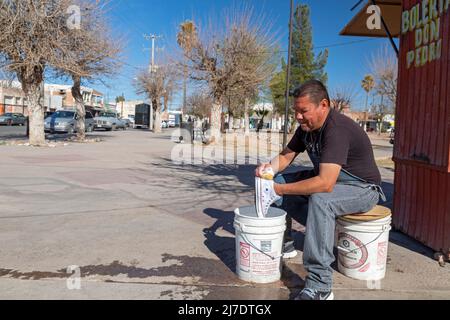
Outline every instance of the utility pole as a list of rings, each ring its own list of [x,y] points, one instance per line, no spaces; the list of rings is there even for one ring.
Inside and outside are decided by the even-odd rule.
[[[147,35],[144,34],[144,38],[147,40],[151,40],[152,44],[151,51],[151,58],[150,62],[149,71],[150,73],[155,72],[155,39],[162,38],[162,36],[153,34]],[[163,50],[163,48],[157,48],[157,50]]]
[[[152,73],[156,71],[155,60],[155,39],[162,38],[162,36],[153,34],[147,35],[144,34],[144,38],[147,40],[151,40],[152,41],[151,54],[151,58],[149,68],[149,73]],[[151,100],[150,101],[149,124],[149,130],[155,131],[154,130],[153,125],[153,104]],[[161,51],[165,49],[163,48],[156,48],[157,51],[161,50]]]
[[[181,121],[183,118],[183,116],[186,111],[187,90],[187,60],[185,56],[185,62],[183,68],[183,106],[181,116]]]
[[[287,143],[288,122],[289,120],[289,96],[290,80],[291,58],[292,37],[293,19],[293,0],[290,0],[290,11],[289,34],[288,57],[288,62],[286,74],[286,84],[285,107],[285,119],[284,123],[283,144],[283,149],[286,147]]]
[[[121,100],[121,118],[123,118],[123,109],[124,97],[124,93],[122,93]]]

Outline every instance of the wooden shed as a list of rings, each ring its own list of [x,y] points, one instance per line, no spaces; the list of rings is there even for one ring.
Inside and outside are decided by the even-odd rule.
[[[394,153],[395,173],[393,219],[394,227],[413,237],[436,251],[450,252],[450,40],[450,0],[405,0],[373,1],[367,3],[341,33],[343,35],[380,36],[380,29],[376,34],[362,23],[368,16],[367,7],[375,4],[380,6],[383,22],[384,35],[398,36],[400,45],[398,56],[399,64]],[[388,32],[390,28],[394,31]]]

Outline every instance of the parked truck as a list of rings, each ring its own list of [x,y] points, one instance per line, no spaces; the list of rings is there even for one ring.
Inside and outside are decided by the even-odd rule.
[[[143,103],[144,104],[139,104],[135,106],[135,125],[134,123],[135,128],[149,128],[150,122],[150,110],[151,106],[149,104]]]

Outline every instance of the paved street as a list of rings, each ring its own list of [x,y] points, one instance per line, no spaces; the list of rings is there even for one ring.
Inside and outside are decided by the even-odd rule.
[[[254,285],[239,280],[235,273],[235,242],[233,226],[233,211],[236,207],[253,204],[253,165],[175,165],[170,159],[172,149],[179,145],[171,141],[172,129],[159,134],[138,130],[109,132],[95,132],[89,135],[104,140],[97,143],[70,143],[66,146],[38,148],[0,145],[0,295],[0,299],[242,299],[250,300],[287,299],[302,288],[305,273],[300,255],[286,263],[281,281],[265,285]],[[378,291],[369,289],[366,282],[353,280],[335,272],[335,299],[450,299],[450,266],[440,267],[431,257],[433,252],[400,233],[391,232],[387,274]],[[73,265],[80,266],[81,278],[81,290],[69,290],[67,267]],[[393,186],[393,169],[381,167],[385,190],[391,201]],[[18,134],[23,128],[0,128],[0,135]],[[302,234],[298,232],[297,245],[301,248]]]

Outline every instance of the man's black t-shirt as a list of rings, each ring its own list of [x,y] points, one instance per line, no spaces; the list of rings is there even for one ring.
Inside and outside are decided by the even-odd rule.
[[[372,183],[379,185],[381,184],[381,176],[375,162],[373,151],[370,140],[365,132],[358,124],[348,117],[339,113],[335,109],[330,109],[330,112],[322,128],[313,132],[305,132],[299,127],[287,147],[298,154],[308,150],[309,155],[316,154],[320,159],[320,163],[332,163],[341,165],[343,169],[353,175]]]

